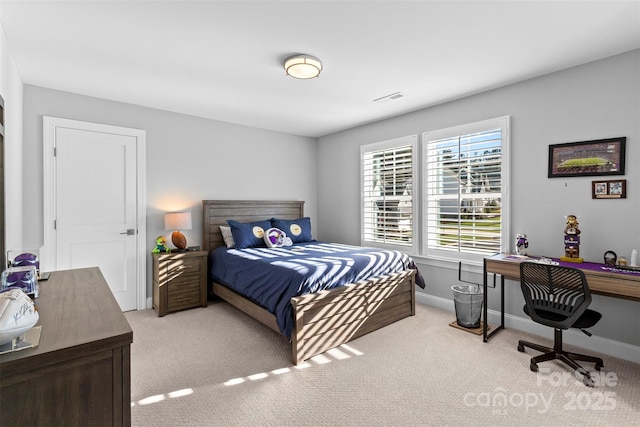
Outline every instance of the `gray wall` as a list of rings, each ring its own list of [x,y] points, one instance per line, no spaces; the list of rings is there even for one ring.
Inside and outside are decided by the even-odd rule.
[[[24,85],[24,241],[25,247],[40,247],[43,242],[43,138],[42,119],[44,115],[146,130],[147,208],[147,250],[151,251],[157,236],[171,234],[164,230],[163,213],[167,211],[191,210],[194,229],[183,231],[190,245],[200,245],[202,238],[201,199],[305,200],[305,215],[311,217],[315,225],[317,196],[316,190],[317,148],[315,139],[268,131],[154,109],[100,99],[29,85]],[[147,265],[147,296],[151,296],[150,256]],[[270,170],[266,165],[285,164],[282,169]]]
[[[318,223],[321,239],[352,244],[360,244],[360,203],[359,150],[360,145],[441,128],[506,115],[511,116],[511,235],[526,233],[530,242],[529,253],[551,256],[563,256],[563,240],[564,214],[578,214],[582,233],[581,256],[588,260],[599,261],[606,249],[628,257],[632,249],[640,247],[640,50],[631,52],[397,117],[320,138],[318,148]],[[591,200],[591,183],[596,177],[547,179],[548,145],[606,138],[627,136],[626,175],[606,178],[627,178],[627,200]],[[595,335],[636,346],[640,345],[640,302],[595,296],[592,307],[603,312],[604,319],[592,330]],[[436,266],[429,260],[417,257],[417,261],[428,283],[426,294],[451,299],[451,286],[457,283],[457,264]],[[523,302],[519,287],[513,282],[507,284],[507,312],[520,318]],[[490,294],[490,309],[498,309],[497,291]],[[473,274],[465,279],[481,281],[481,275]]]

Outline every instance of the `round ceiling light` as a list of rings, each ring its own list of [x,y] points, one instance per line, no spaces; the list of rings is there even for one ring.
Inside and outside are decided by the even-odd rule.
[[[287,58],[284,62],[284,68],[289,76],[299,79],[309,79],[318,77],[322,69],[322,64],[319,59],[309,55],[296,55]]]

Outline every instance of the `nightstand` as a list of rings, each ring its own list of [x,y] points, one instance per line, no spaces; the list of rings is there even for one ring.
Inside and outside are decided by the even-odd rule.
[[[163,316],[169,313],[199,306],[207,307],[207,251],[188,251],[186,252],[158,253],[152,254],[153,260],[153,306],[157,311],[159,316]]]

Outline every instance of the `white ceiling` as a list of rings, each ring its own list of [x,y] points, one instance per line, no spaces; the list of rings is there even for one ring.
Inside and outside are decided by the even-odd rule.
[[[416,1],[304,1],[50,1],[0,1],[0,15],[9,46],[24,83],[298,135],[317,137],[631,50],[640,48],[640,1]],[[321,58],[325,68],[317,80],[297,80],[286,76],[282,67],[283,58],[296,53],[307,53]],[[407,96],[380,104],[372,100],[399,91]]]

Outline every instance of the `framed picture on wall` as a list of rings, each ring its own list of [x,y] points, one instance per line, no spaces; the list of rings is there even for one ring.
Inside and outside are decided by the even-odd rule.
[[[592,199],[615,199],[626,198],[626,180],[621,180],[592,181]]]
[[[621,175],[625,174],[625,151],[626,137],[606,139],[549,145],[548,178],[588,176]]]

